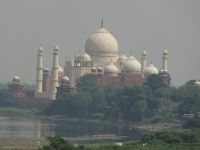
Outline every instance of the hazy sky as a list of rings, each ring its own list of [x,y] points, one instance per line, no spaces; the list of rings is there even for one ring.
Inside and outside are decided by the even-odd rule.
[[[141,50],[145,48],[149,52],[148,60],[153,62],[154,65],[159,68],[161,67],[161,57],[163,48],[167,48],[169,52],[169,72],[171,73],[173,85],[180,85],[191,79],[200,79],[200,14],[200,0],[0,0],[0,82],[9,82],[16,73],[21,77],[23,82],[30,83],[34,83],[35,81],[37,54],[37,50],[40,45],[45,49],[44,55],[44,63],[46,67],[52,67],[52,53],[54,45],[58,43],[60,47],[60,64],[63,66],[66,57],[74,56],[80,51],[84,50],[85,41],[89,35],[95,31],[100,25],[101,18],[104,17],[104,22],[105,26],[117,39],[119,46],[119,54],[124,53],[128,55],[132,49],[135,55],[140,61],[140,56]]]

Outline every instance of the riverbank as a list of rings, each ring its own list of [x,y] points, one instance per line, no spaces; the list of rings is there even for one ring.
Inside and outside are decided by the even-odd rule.
[[[3,150],[29,150],[38,149],[38,148],[48,144],[48,142],[46,138],[18,138],[4,137],[0,137],[0,149]]]

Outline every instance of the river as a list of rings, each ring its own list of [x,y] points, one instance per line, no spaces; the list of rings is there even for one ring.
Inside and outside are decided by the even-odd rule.
[[[57,136],[68,137],[91,137],[89,136],[96,137],[112,137],[131,138],[131,139],[139,137],[141,134],[140,130],[130,128],[130,125],[125,123],[119,125],[118,123],[110,123],[101,121],[97,121],[75,120],[53,120],[43,118],[43,119],[36,117],[30,117],[2,116],[1,114],[0,119],[0,137],[21,137],[23,138],[28,137],[32,138],[45,137],[59,135]]]

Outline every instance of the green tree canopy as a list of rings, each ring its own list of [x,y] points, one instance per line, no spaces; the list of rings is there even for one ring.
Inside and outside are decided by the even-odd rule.
[[[154,92],[157,88],[158,89],[162,87],[166,87],[167,86],[164,81],[162,77],[159,75],[152,75],[148,77],[147,80],[147,84],[150,88],[151,86],[151,88]]]

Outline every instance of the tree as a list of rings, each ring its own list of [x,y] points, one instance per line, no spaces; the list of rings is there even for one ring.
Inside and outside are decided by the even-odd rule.
[[[157,88],[158,89],[162,87],[166,87],[167,86],[163,80],[163,78],[159,75],[152,75],[148,77],[147,80],[147,84],[150,88],[151,86],[151,88],[154,92]]]
[[[86,75],[85,75],[81,77],[81,78],[77,80],[76,84],[77,92],[87,92],[91,94],[97,90],[98,89],[97,84],[95,77],[96,76],[94,76],[90,74]]]
[[[54,137],[48,137],[49,145],[46,145],[41,148],[38,149],[40,150],[83,150],[84,148],[83,146],[75,147],[67,141],[60,137],[56,136]]]
[[[16,103],[14,103],[10,100],[12,97],[12,96],[11,92],[7,89],[0,89],[0,106],[7,106],[15,104]]]

